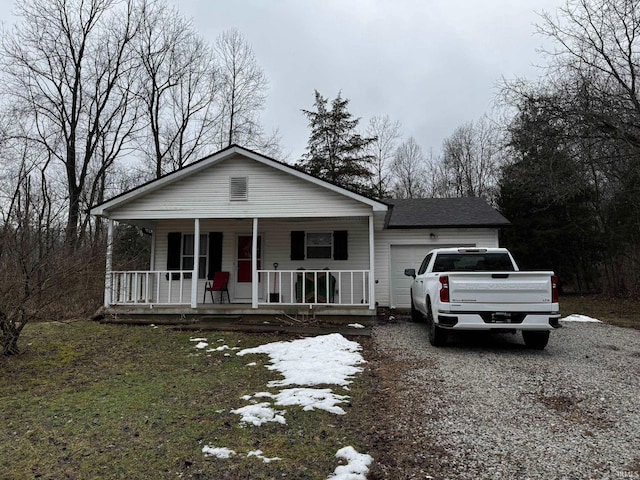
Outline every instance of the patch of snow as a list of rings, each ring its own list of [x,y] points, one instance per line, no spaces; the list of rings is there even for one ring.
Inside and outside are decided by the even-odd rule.
[[[336,405],[344,402],[350,397],[341,395],[334,394],[331,389],[292,388],[283,390],[275,396],[277,405],[284,406],[302,406],[304,411],[310,411],[316,409],[324,410],[330,413],[342,415],[346,413],[341,407]]]
[[[561,321],[572,322],[585,322],[602,323],[601,321],[594,318],[579,314],[573,314],[566,317],[560,319]]]
[[[257,366],[257,363],[255,362],[251,362],[247,364],[245,365],[247,366]]]
[[[272,364],[267,366],[268,369],[278,371],[284,376],[284,380],[268,382],[270,387],[297,385],[305,385],[310,386],[327,384],[346,385],[351,383],[351,377],[363,370],[359,365],[366,362],[360,354],[361,346],[356,342],[348,340],[340,334],[331,334],[285,342],[276,342],[239,351],[236,355],[243,356],[249,354],[268,354],[271,358]]]
[[[260,450],[254,450],[256,451],[252,451],[248,452],[247,457],[251,457],[254,456],[260,459],[265,463],[269,463],[273,461],[277,461],[282,459],[280,457],[276,457],[268,458],[264,456],[262,451]]]
[[[373,459],[370,455],[358,453],[352,446],[348,446],[341,449],[336,453],[336,457],[345,460],[348,464],[339,466],[335,469],[334,474],[326,480],[366,480],[366,476],[369,470],[369,465],[372,463]]]
[[[348,324],[349,327],[361,329],[366,328],[364,325],[357,323],[351,323],[353,324]]]
[[[207,347],[208,345],[208,343],[202,341],[195,345],[195,348],[199,349],[203,349]]]
[[[295,388],[282,390],[277,394],[272,394],[268,392],[261,392],[257,393],[252,396],[246,395],[241,398],[244,400],[249,400],[253,398],[271,398],[276,400],[275,404],[279,406],[301,406],[304,411],[311,411],[317,409],[326,411],[332,413],[342,415],[346,413],[338,404],[343,403],[348,400],[348,396],[334,394],[331,389]]]
[[[258,403],[259,404],[249,405],[233,410],[230,412],[242,416],[240,421],[258,426],[268,422],[275,422],[283,424],[287,424],[282,411],[275,411],[268,402]]]
[[[229,347],[229,346],[225,344],[215,348],[208,349],[207,352],[221,352],[227,350],[238,350],[241,348],[237,347]]]
[[[273,394],[272,394],[269,392],[258,392],[253,395],[253,398],[274,398]]]
[[[205,455],[205,457],[214,457],[222,459],[227,459],[236,454],[236,452],[232,450],[225,447],[212,447],[205,445],[202,449],[202,451]]]
[[[207,341],[207,338],[190,338],[189,340],[193,342],[202,342]]]

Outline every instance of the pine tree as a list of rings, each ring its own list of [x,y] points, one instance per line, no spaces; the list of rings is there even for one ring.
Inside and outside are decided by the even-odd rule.
[[[315,94],[315,111],[302,110],[308,119],[311,132],[306,152],[297,164],[304,171],[319,178],[364,195],[372,195],[374,190],[374,177],[372,171],[374,156],[367,154],[366,147],[377,139],[373,137],[364,137],[357,133],[356,128],[361,119],[352,117],[347,108],[349,100],[342,98],[340,93],[331,103],[331,108],[327,109],[328,101],[316,89]]]

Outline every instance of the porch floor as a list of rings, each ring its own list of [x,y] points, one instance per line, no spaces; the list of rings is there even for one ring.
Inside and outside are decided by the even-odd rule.
[[[258,332],[277,332],[301,334],[314,334],[339,333],[346,335],[362,335],[369,336],[376,319],[376,312],[366,307],[350,307],[346,308],[315,306],[311,309],[307,306],[276,306],[262,305],[257,309],[252,309],[250,304],[203,304],[194,309],[183,306],[167,306],[127,305],[113,306],[105,310],[100,319],[103,323],[146,325],[171,325],[182,330],[208,330]]]

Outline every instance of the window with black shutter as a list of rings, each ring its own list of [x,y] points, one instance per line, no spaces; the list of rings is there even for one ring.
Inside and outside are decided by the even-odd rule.
[[[323,232],[315,232],[291,231],[291,260],[320,259],[348,260],[348,231]]]
[[[183,234],[180,232],[171,232],[168,234],[167,255],[167,270],[193,270],[195,258],[198,258],[199,265],[198,267],[200,280],[205,278],[212,279],[215,271],[221,271],[222,267],[222,232],[211,232],[207,235],[202,233],[200,236],[200,250],[198,256],[194,250],[194,234]],[[175,273],[170,276],[174,280],[179,279],[179,274]],[[184,273],[185,279],[191,278],[191,273]]]

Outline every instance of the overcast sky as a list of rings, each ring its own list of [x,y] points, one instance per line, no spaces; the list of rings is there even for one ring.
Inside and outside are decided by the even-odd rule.
[[[443,141],[458,126],[490,112],[500,79],[522,77],[533,79],[542,73],[536,66],[545,62],[537,51],[545,39],[536,34],[534,25],[541,10],[554,11],[563,0],[199,0],[169,0],[187,17],[193,19],[196,29],[212,43],[220,33],[231,28],[237,28],[253,48],[257,59],[269,80],[268,101],[262,119],[267,131],[279,128],[283,150],[289,161],[296,161],[304,151],[309,135],[307,121],[300,109],[312,109],[314,88],[331,100],[341,91],[343,98],[350,99],[349,111],[361,120],[361,127],[365,127],[372,115],[386,115],[402,123],[402,138],[414,137],[426,153],[431,149],[439,153]],[[11,22],[12,1],[0,0],[0,19]]]

